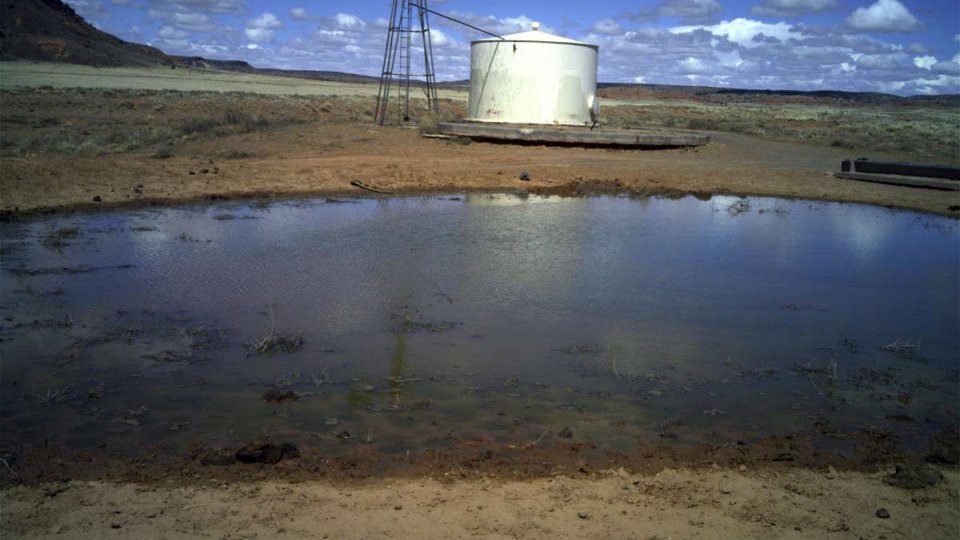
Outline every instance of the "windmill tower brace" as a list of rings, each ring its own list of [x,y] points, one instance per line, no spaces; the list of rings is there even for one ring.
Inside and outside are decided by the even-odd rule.
[[[479,122],[591,126],[597,119],[599,114],[599,99],[596,94],[598,46],[569,39],[539,31],[539,24],[534,22],[532,31],[504,36],[500,39],[482,39],[471,42],[471,74],[467,120]]]

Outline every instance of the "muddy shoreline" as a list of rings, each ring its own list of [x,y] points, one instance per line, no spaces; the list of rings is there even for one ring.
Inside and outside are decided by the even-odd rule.
[[[105,444],[97,450],[71,450],[53,444],[16,450],[8,447],[0,476],[0,487],[35,485],[67,479],[83,481],[195,484],[223,478],[233,482],[254,482],[265,479],[292,481],[320,480],[338,482],[380,478],[432,478],[463,479],[492,478],[525,480],[563,475],[586,478],[601,470],[622,468],[633,474],[653,474],[666,468],[703,469],[795,469],[852,471],[870,473],[903,469],[920,477],[907,479],[918,487],[936,484],[935,479],[921,477],[940,468],[956,471],[960,456],[960,431],[950,427],[932,436],[923,450],[905,449],[890,432],[866,428],[855,432],[799,433],[766,436],[752,442],[738,441],[729,444],[641,445],[633,452],[606,451],[589,441],[566,436],[572,434],[547,432],[538,440],[506,444],[450,434],[449,446],[397,454],[379,452],[375,446],[341,439],[330,444],[343,450],[331,450],[331,445],[294,447],[279,439],[262,438],[228,447],[215,447],[197,441],[179,456],[159,443],[142,455],[124,455],[111,451]]]
[[[826,196],[769,194],[762,191],[752,192],[734,192],[723,189],[711,192],[699,191],[688,191],[667,187],[643,188],[626,187],[616,181],[610,183],[573,181],[557,186],[540,187],[531,189],[517,188],[467,188],[429,189],[405,188],[385,194],[374,193],[358,189],[334,188],[328,190],[278,191],[257,191],[206,193],[186,197],[164,198],[140,198],[128,201],[100,202],[78,202],[49,206],[0,208],[0,222],[11,222],[74,213],[127,211],[163,207],[176,207],[223,202],[251,202],[255,201],[278,202],[323,198],[369,199],[400,197],[452,197],[470,194],[513,195],[521,198],[532,195],[541,196],[576,197],[613,196],[640,199],[651,197],[671,199],[678,199],[690,196],[707,202],[716,196],[730,196],[742,198],[756,197],[815,202],[831,202],[845,204],[860,204],[897,211],[916,212],[960,219],[960,212],[955,205],[941,208],[932,208],[894,202],[872,202]]]

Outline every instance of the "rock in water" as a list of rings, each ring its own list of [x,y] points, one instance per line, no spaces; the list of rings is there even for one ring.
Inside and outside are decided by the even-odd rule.
[[[236,451],[235,456],[238,460],[244,463],[259,463],[274,464],[286,459],[300,458],[300,452],[294,445],[287,443],[278,446],[273,443],[271,438],[261,437]]]

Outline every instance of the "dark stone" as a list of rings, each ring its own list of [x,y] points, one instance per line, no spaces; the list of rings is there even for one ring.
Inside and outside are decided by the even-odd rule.
[[[235,458],[244,463],[259,463],[274,464],[286,459],[300,458],[300,452],[293,444],[285,443],[280,446],[275,445],[270,438],[261,437],[236,451]]]
[[[876,511],[876,515],[878,518],[885,519],[889,519],[890,517],[890,513],[884,508],[880,508]]]
[[[94,196],[92,200],[94,201],[92,202],[102,202],[102,200],[101,196],[97,195],[99,196]]]
[[[938,471],[928,466],[921,463],[914,463],[912,464],[896,465],[896,471],[885,479],[884,482],[889,485],[906,489],[917,489],[932,486],[942,480],[942,474]]]
[[[568,427],[564,427],[557,435],[561,438],[572,438],[573,436],[572,429],[571,431]]]
[[[262,394],[261,399],[266,402],[275,403],[281,403],[287,401],[296,401],[300,399],[300,396],[295,392],[291,390],[284,392],[274,388],[272,388],[267,390]]]
[[[530,181],[531,177],[527,170],[522,170],[519,174],[519,180],[524,181]]]

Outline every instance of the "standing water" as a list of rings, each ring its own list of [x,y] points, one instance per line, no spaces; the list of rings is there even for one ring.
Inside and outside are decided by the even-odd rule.
[[[893,433],[908,446],[921,447],[932,433],[957,425],[960,340],[960,234],[956,220],[862,206],[752,198],[681,199],[471,197],[329,200],[68,215],[3,226],[0,292],[3,444],[6,448],[53,443],[80,450],[103,444],[133,456],[160,442],[172,453],[193,441],[230,446],[265,434],[298,444],[367,444],[389,454],[441,446],[470,438],[510,444],[561,434],[611,450],[627,451],[643,444],[724,443],[782,433],[878,429]]]

